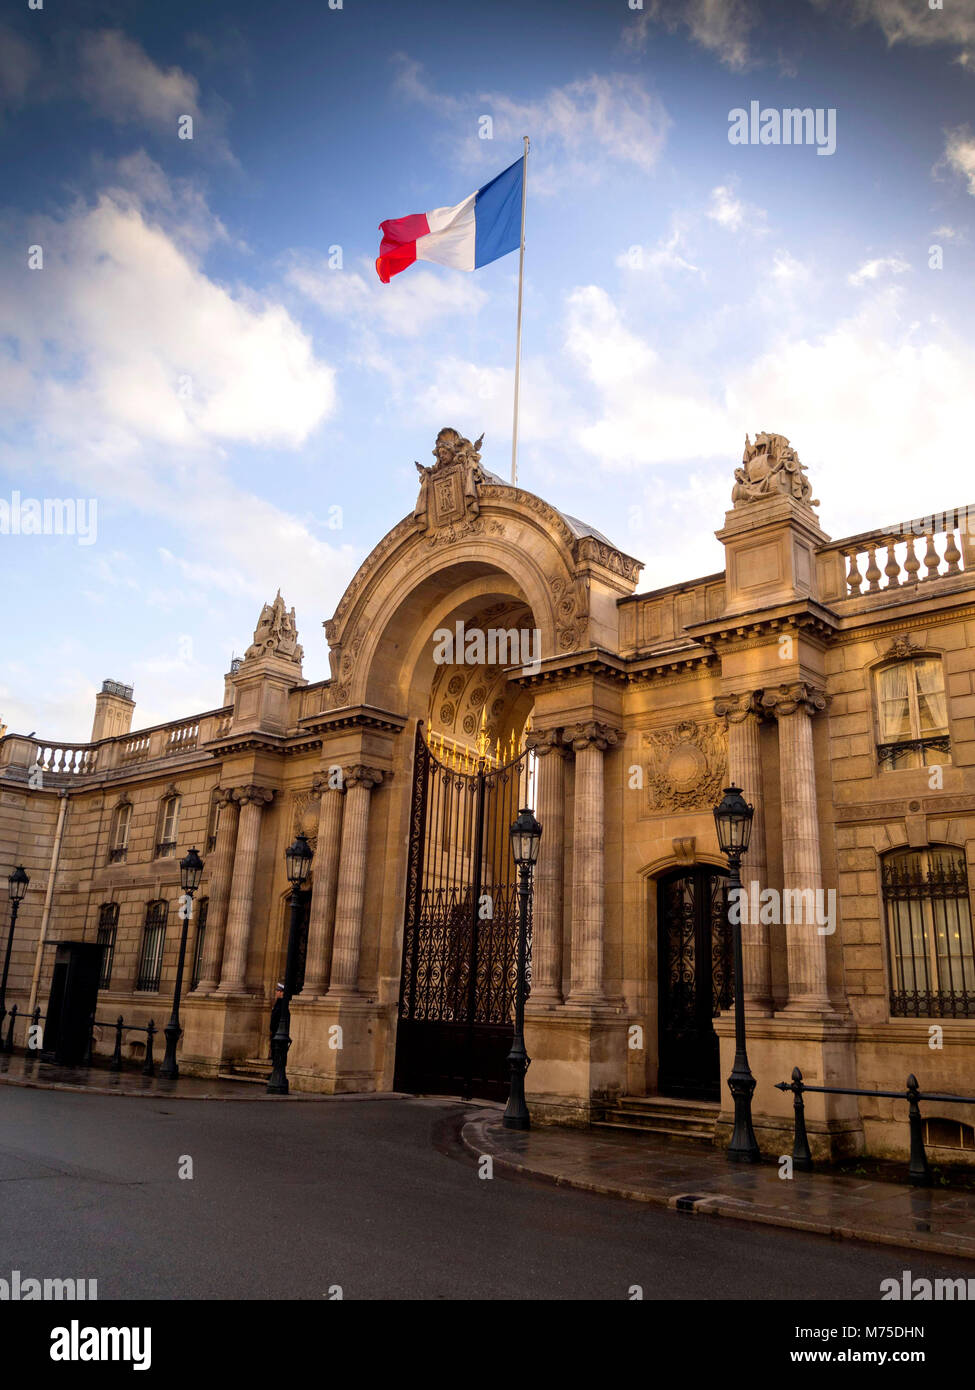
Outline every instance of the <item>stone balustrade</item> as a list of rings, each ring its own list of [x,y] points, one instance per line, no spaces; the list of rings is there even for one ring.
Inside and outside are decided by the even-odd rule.
[[[912,590],[918,585],[974,571],[973,538],[975,531],[975,507],[955,509],[891,527],[884,527],[833,542],[823,553],[824,558],[833,557],[841,566],[841,592],[834,597],[853,597],[896,590]]]
[[[98,747],[89,745],[55,745],[36,742],[36,756],[32,765],[45,776],[78,776],[95,772],[98,760]]]

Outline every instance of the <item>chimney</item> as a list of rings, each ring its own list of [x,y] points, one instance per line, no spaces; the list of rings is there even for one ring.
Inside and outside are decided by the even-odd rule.
[[[130,733],[135,704],[133,700],[133,687],[110,680],[104,680],[101,691],[96,695],[95,712],[91,736],[91,742]]]

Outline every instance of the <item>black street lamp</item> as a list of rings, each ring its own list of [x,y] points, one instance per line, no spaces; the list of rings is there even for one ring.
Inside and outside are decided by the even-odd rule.
[[[313,853],[304,834],[299,833],[294,842],[286,851],[287,873],[291,888],[290,924],[283,993],[278,1026],[271,1043],[272,1059],[272,1071],[266,1088],[268,1094],[288,1094],[287,1057],[291,1043],[290,1030],[290,1001],[294,991],[298,952],[301,890],[309,874]]]
[[[166,1041],[165,1056],[159,1072],[160,1078],[176,1080],[180,1072],[176,1059],[176,1048],[182,1031],[179,1018],[179,1013],[189,921],[193,914],[193,898],[201,880],[204,864],[194,846],[180,862],[180,881],[185,899],[180,911],[182,922],[172,1013],[169,1021],[164,1030]]]
[[[6,1015],[5,996],[8,977],[12,946],[19,906],[25,895],[30,880],[22,865],[18,867],[8,876],[8,891],[11,904],[11,916],[2,974],[0,981],[0,1031]]]
[[[525,1098],[525,1074],[530,1063],[524,1043],[524,1012],[527,965],[527,924],[533,869],[538,856],[542,827],[529,808],[522,808],[509,830],[513,856],[519,870],[519,926],[514,1029],[512,1045],[508,1058],[510,1077],[509,1097],[503,1119],[504,1127],[522,1130],[530,1129],[530,1117]]]
[[[751,1104],[756,1084],[748,1063],[746,1045],[740,891],[734,896],[740,909],[735,913],[729,912],[734,954],[734,997],[736,1050],[733,1068],[728,1083],[734,1099],[734,1128],[727,1154],[728,1160],[734,1162],[760,1162],[761,1155],[752,1125]],[[749,843],[754,808],[744,801],[740,788],[733,785],[725,789],[722,801],[713,811],[719,844],[729,863],[729,896],[741,887],[740,865]]]

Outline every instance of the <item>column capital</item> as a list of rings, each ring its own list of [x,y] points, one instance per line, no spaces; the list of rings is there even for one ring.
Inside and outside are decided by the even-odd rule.
[[[566,757],[568,751],[564,739],[564,730],[560,728],[540,729],[533,729],[526,736],[526,748],[541,757],[554,752]]]
[[[345,771],[340,769],[342,774],[340,779],[336,780],[334,771],[330,769],[328,772],[322,772],[315,775],[311,785],[311,793],[315,796],[322,797],[326,792],[333,791],[341,793],[345,790]]]
[[[787,717],[802,709],[809,717],[826,709],[828,702],[828,697],[824,691],[805,682],[799,682],[768,689],[762,693],[761,701],[763,708],[777,719]]]
[[[746,691],[726,694],[715,697],[713,705],[715,715],[725,720],[726,725],[736,725],[744,722],[750,717],[761,719],[767,716],[761,702],[763,691]]]
[[[598,721],[587,721],[566,728],[564,735],[566,743],[570,744],[574,751],[579,752],[589,747],[594,747],[602,751],[616,745],[620,741],[621,731]]]
[[[273,790],[254,784],[247,784],[234,790],[234,796],[241,806],[251,803],[262,805],[270,803],[275,795]]]
[[[350,790],[355,787],[361,785],[370,790],[381,783],[384,779],[389,780],[391,774],[379,769],[360,764],[343,767],[343,776],[346,789]]]
[[[228,787],[219,787],[216,789],[215,800],[217,805],[222,808],[239,802],[239,789]]]

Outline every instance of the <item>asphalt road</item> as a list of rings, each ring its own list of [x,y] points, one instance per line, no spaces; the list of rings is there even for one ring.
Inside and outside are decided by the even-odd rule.
[[[385,1098],[295,1104],[136,1100],[0,1087],[0,1278],[17,1268],[23,1277],[98,1278],[98,1299],[324,1299],[337,1284],[345,1299],[627,1299],[632,1285],[642,1286],[644,1299],[876,1300],[881,1280],[907,1268],[928,1278],[975,1274],[965,1262],[696,1217],[503,1177],[485,1180],[452,1139],[465,1108],[449,1101]],[[179,1178],[189,1157],[194,1177]]]

